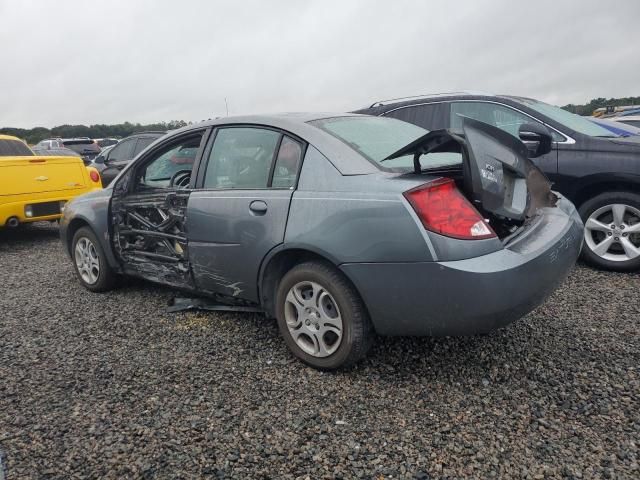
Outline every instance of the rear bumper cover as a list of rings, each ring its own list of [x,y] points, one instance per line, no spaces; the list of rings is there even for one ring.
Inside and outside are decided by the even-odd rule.
[[[578,257],[582,245],[583,227],[580,217],[571,203],[561,197],[557,207],[541,209],[541,214],[522,236],[513,240],[499,251],[471,259],[447,262],[401,263],[365,263],[341,265],[342,271],[353,281],[365,302],[376,330],[381,335],[441,336],[485,333],[513,322],[541,304],[565,278]]]
[[[65,194],[64,192],[57,196],[44,197],[34,199],[22,200],[0,204],[0,227],[4,226],[9,218],[16,217],[20,223],[25,223],[41,221],[56,220],[61,218],[61,213],[31,217],[27,217],[25,213],[25,207],[28,205],[34,205],[44,203],[68,201],[71,198],[73,198],[73,194]]]

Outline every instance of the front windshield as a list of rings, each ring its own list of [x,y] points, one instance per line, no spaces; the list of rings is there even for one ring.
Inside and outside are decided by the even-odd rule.
[[[413,155],[408,155],[385,161],[388,156],[429,132],[424,129],[412,124],[391,118],[346,116],[317,120],[310,123],[332,135],[345,143],[369,160],[385,168],[401,171],[413,170]],[[460,153],[450,152],[424,154],[420,160],[422,167],[428,169],[461,164],[463,159]]]
[[[593,123],[586,118],[569,112],[561,108],[538,101],[529,99],[519,98],[518,101],[557,122],[577,132],[594,137],[617,137],[618,135],[598,125]]]

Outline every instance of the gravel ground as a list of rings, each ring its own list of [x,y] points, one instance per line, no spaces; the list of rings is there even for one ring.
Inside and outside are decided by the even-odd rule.
[[[56,227],[39,224],[22,232],[0,232],[0,447],[9,478],[200,478],[374,478],[507,477],[640,478],[640,405],[640,275],[604,273],[579,265],[548,303],[510,327],[487,336],[459,339],[380,339],[367,359],[352,370],[332,374],[317,372],[292,359],[278,336],[276,324],[257,315],[200,313],[167,314],[164,309],[173,292],[137,281],[109,294],[93,294],[81,288],[58,241]]]

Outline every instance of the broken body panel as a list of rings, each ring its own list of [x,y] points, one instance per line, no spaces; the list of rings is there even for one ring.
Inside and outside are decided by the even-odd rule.
[[[433,152],[460,152],[462,156],[462,188],[475,205],[484,211],[494,215],[499,218],[521,221],[532,217],[540,208],[554,206],[558,199],[551,189],[551,183],[541,171],[529,158],[530,153],[525,145],[519,140],[506,132],[491,125],[466,117],[463,123],[463,131],[458,133],[448,130],[433,131],[419,138],[387,157],[388,160],[412,154],[414,158],[414,174],[422,173],[437,174],[438,169],[422,171],[420,163],[420,156]]]
[[[113,228],[113,243],[116,254],[122,265],[123,273],[141,277],[148,280],[167,284],[178,288],[193,289],[194,285],[190,269],[188,254],[188,245],[186,225],[186,210],[190,192],[173,190],[150,193],[114,196],[111,203],[111,216]]]

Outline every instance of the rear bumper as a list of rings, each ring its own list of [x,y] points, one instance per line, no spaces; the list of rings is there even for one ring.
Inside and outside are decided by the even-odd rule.
[[[520,237],[513,240],[499,251],[471,259],[447,262],[342,264],[341,269],[354,283],[365,301],[376,330],[381,335],[443,336],[485,333],[513,322],[541,304],[567,275],[579,255],[583,236],[583,225],[573,205],[565,199],[561,199],[557,207],[544,209],[531,227]]]
[[[76,194],[69,194],[65,195],[63,191],[59,196],[16,201],[4,203],[0,204],[0,227],[4,226],[9,218],[16,217],[20,223],[24,223],[40,221],[56,220],[61,218],[61,213],[50,215],[27,217],[25,213],[25,208],[27,205],[31,205],[43,203],[67,201],[74,197]]]

